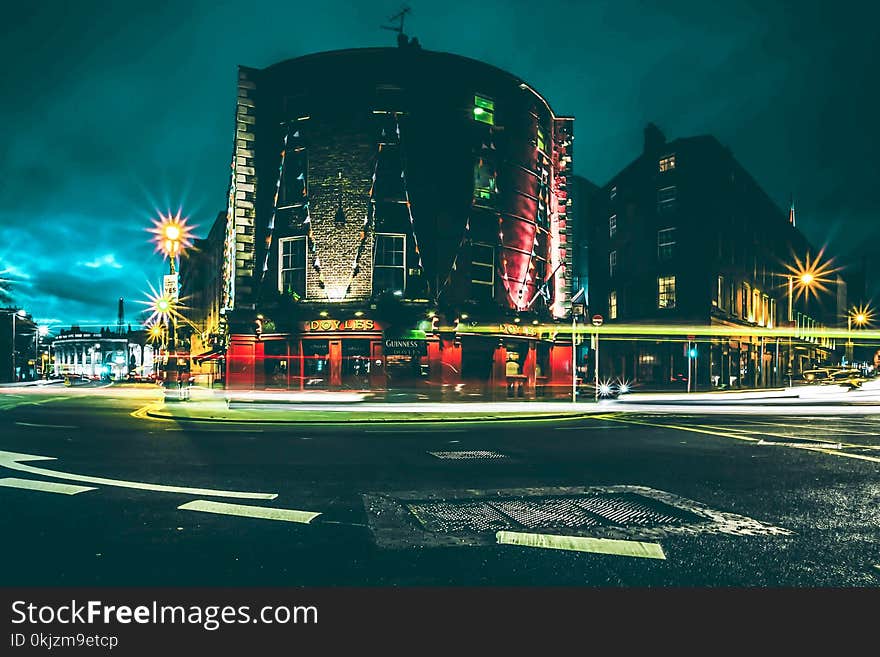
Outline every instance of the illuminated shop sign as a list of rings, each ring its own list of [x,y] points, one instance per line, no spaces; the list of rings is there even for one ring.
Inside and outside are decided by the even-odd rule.
[[[383,341],[383,351],[386,356],[392,355],[423,356],[427,355],[427,348],[425,340],[415,339],[400,339],[388,338]]]
[[[310,331],[334,332],[345,331],[358,331],[373,330],[376,328],[375,323],[372,319],[350,319],[346,320],[326,319],[308,321],[303,323],[303,331]]]
[[[515,324],[501,324],[499,328],[501,333],[512,335],[531,336],[538,337],[538,330],[532,326],[523,326]]]

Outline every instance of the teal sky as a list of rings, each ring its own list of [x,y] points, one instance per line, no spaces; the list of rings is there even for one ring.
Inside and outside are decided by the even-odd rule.
[[[378,29],[400,6],[395,2],[202,2],[62,2],[33,0],[16,9],[3,8],[0,122],[5,128],[0,144],[0,269],[4,294],[40,319],[87,325],[113,324],[118,296],[125,297],[130,322],[151,283],[156,287],[166,266],[147,240],[151,216],[180,207],[204,236],[216,213],[224,208],[232,134],[237,64],[263,67],[284,59],[324,50],[394,44],[394,33]],[[654,120],[670,138],[708,133],[719,137],[781,207],[795,194],[799,226],[813,242],[856,262],[868,255],[871,292],[877,292],[878,205],[880,109],[876,5],[845,2],[529,2],[412,0],[407,29],[425,48],[453,52],[489,62],[529,81],[561,113],[576,116],[575,171],[601,185],[639,153],[644,123]]]

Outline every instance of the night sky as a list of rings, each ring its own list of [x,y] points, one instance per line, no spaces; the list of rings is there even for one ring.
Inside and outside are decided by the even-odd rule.
[[[396,2],[313,1],[49,2],[29,0],[16,9],[2,8],[0,138],[0,273],[4,297],[46,322],[100,326],[115,323],[117,298],[126,297],[128,321],[133,322],[151,282],[157,287],[167,267],[147,239],[151,216],[182,208],[204,237],[217,212],[224,209],[234,124],[237,64],[264,67],[285,59],[323,50],[395,45],[395,34],[378,28],[401,6]],[[655,121],[670,138],[711,133],[726,145],[781,207],[795,194],[798,225],[813,243],[856,262],[868,255],[869,293],[880,293],[878,270],[880,103],[876,4],[841,2],[601,2],[413,0],[406,31],[428,49],[452,52],[491,63],[528,81],[549,100],[557,113],[575,115],[575,172],[601,185],[640,153],[644,123]]]

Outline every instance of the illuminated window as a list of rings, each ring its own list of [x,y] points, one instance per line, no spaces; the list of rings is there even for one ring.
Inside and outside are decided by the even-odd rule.
[[[476,200],[491,200],[497,191],[496,184],[496,174],[494,165],[489,161],[484,158],[479,158],[475,164],[474,173],[474,195]]]
[[[488,244],[473,243],[471,246],[471,280],[473,285],[472,290],[474,298],[492,298],[494,295],[494,286],[495,280],[494,273],[495,269],[494,262],[494,248]]]
[[[545,140],[544,133],[539,126],[537,129],[537,148],[542,151],[546,151],[545,145]]]
[[[676,165],[675,154],[672,154],[659,160],[659,172],[665,172],[674,169]]]
[[[615,276],[617,263],[617,252],[612,250],[609,254],[609,276],[613,278]]]
[[[768,328],[774,328],[776,325],[776,303],[775,299],[770,299],[769,321]]]
[[[613,186],[612,185],[609,195],[610,200],[614,200],[616,198],[617,194],[617,185]]]
[[[475,120],[490,125],[494,125],[494,101],[484,97],[477,95],[474,98],[473,116]]]
[[[296,299],[305,298],[306,278],[306,238],[304,237],[283,238],[279,240],[279,275],[278,279],[279,291]]]
[[[717,276],[717,283],[715,297],[713,300],[713,306],[720,308],[724,308],[723,300],[723,296],[725,289],[724,284],[724,280],[723,276]]]
[[[617,300],[617,295],[616,291],[612,290],[609,294],[608,307],[609,319],[613,320],[617,318],[618,311]]]
[[[750,300],[751,298],[750,287],[747,283],[743,283],[742,287],[741,296],[741,315],[742,319],[748,319],[750,312]]]
[[[658,278],[658,308],[675,308],[676,304],[676,276],[663,276]]]
[[[405,236],[396,234],[380,234],[376,234],[373,275],[373,294],[379,294],[385,292],[390,292],[398,296],[403,294],[405,287]]]
[[[676,229],[673,227],[659,230],[657,234],[658,256],[658,261],[669,261],[673,256],[676,243]]]
[[[617,216],[616,214],[609,217],[609,237],[612,238],[616,235],[617,229]]]

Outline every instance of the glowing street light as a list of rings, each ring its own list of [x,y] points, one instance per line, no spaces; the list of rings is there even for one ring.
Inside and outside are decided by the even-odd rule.
[[[149,229],[153,236],[153,240],[156,245],[156,249],[169,259],[170,263],[171,274],[175,274],[175,259],[181,254],[183,250],[192,246],[193,240],[192,227],[187,223],[188,219],[182,216],[179,209],[176,215],[164,215],[160,213],[159,218],[153,220],[153,227]]]

